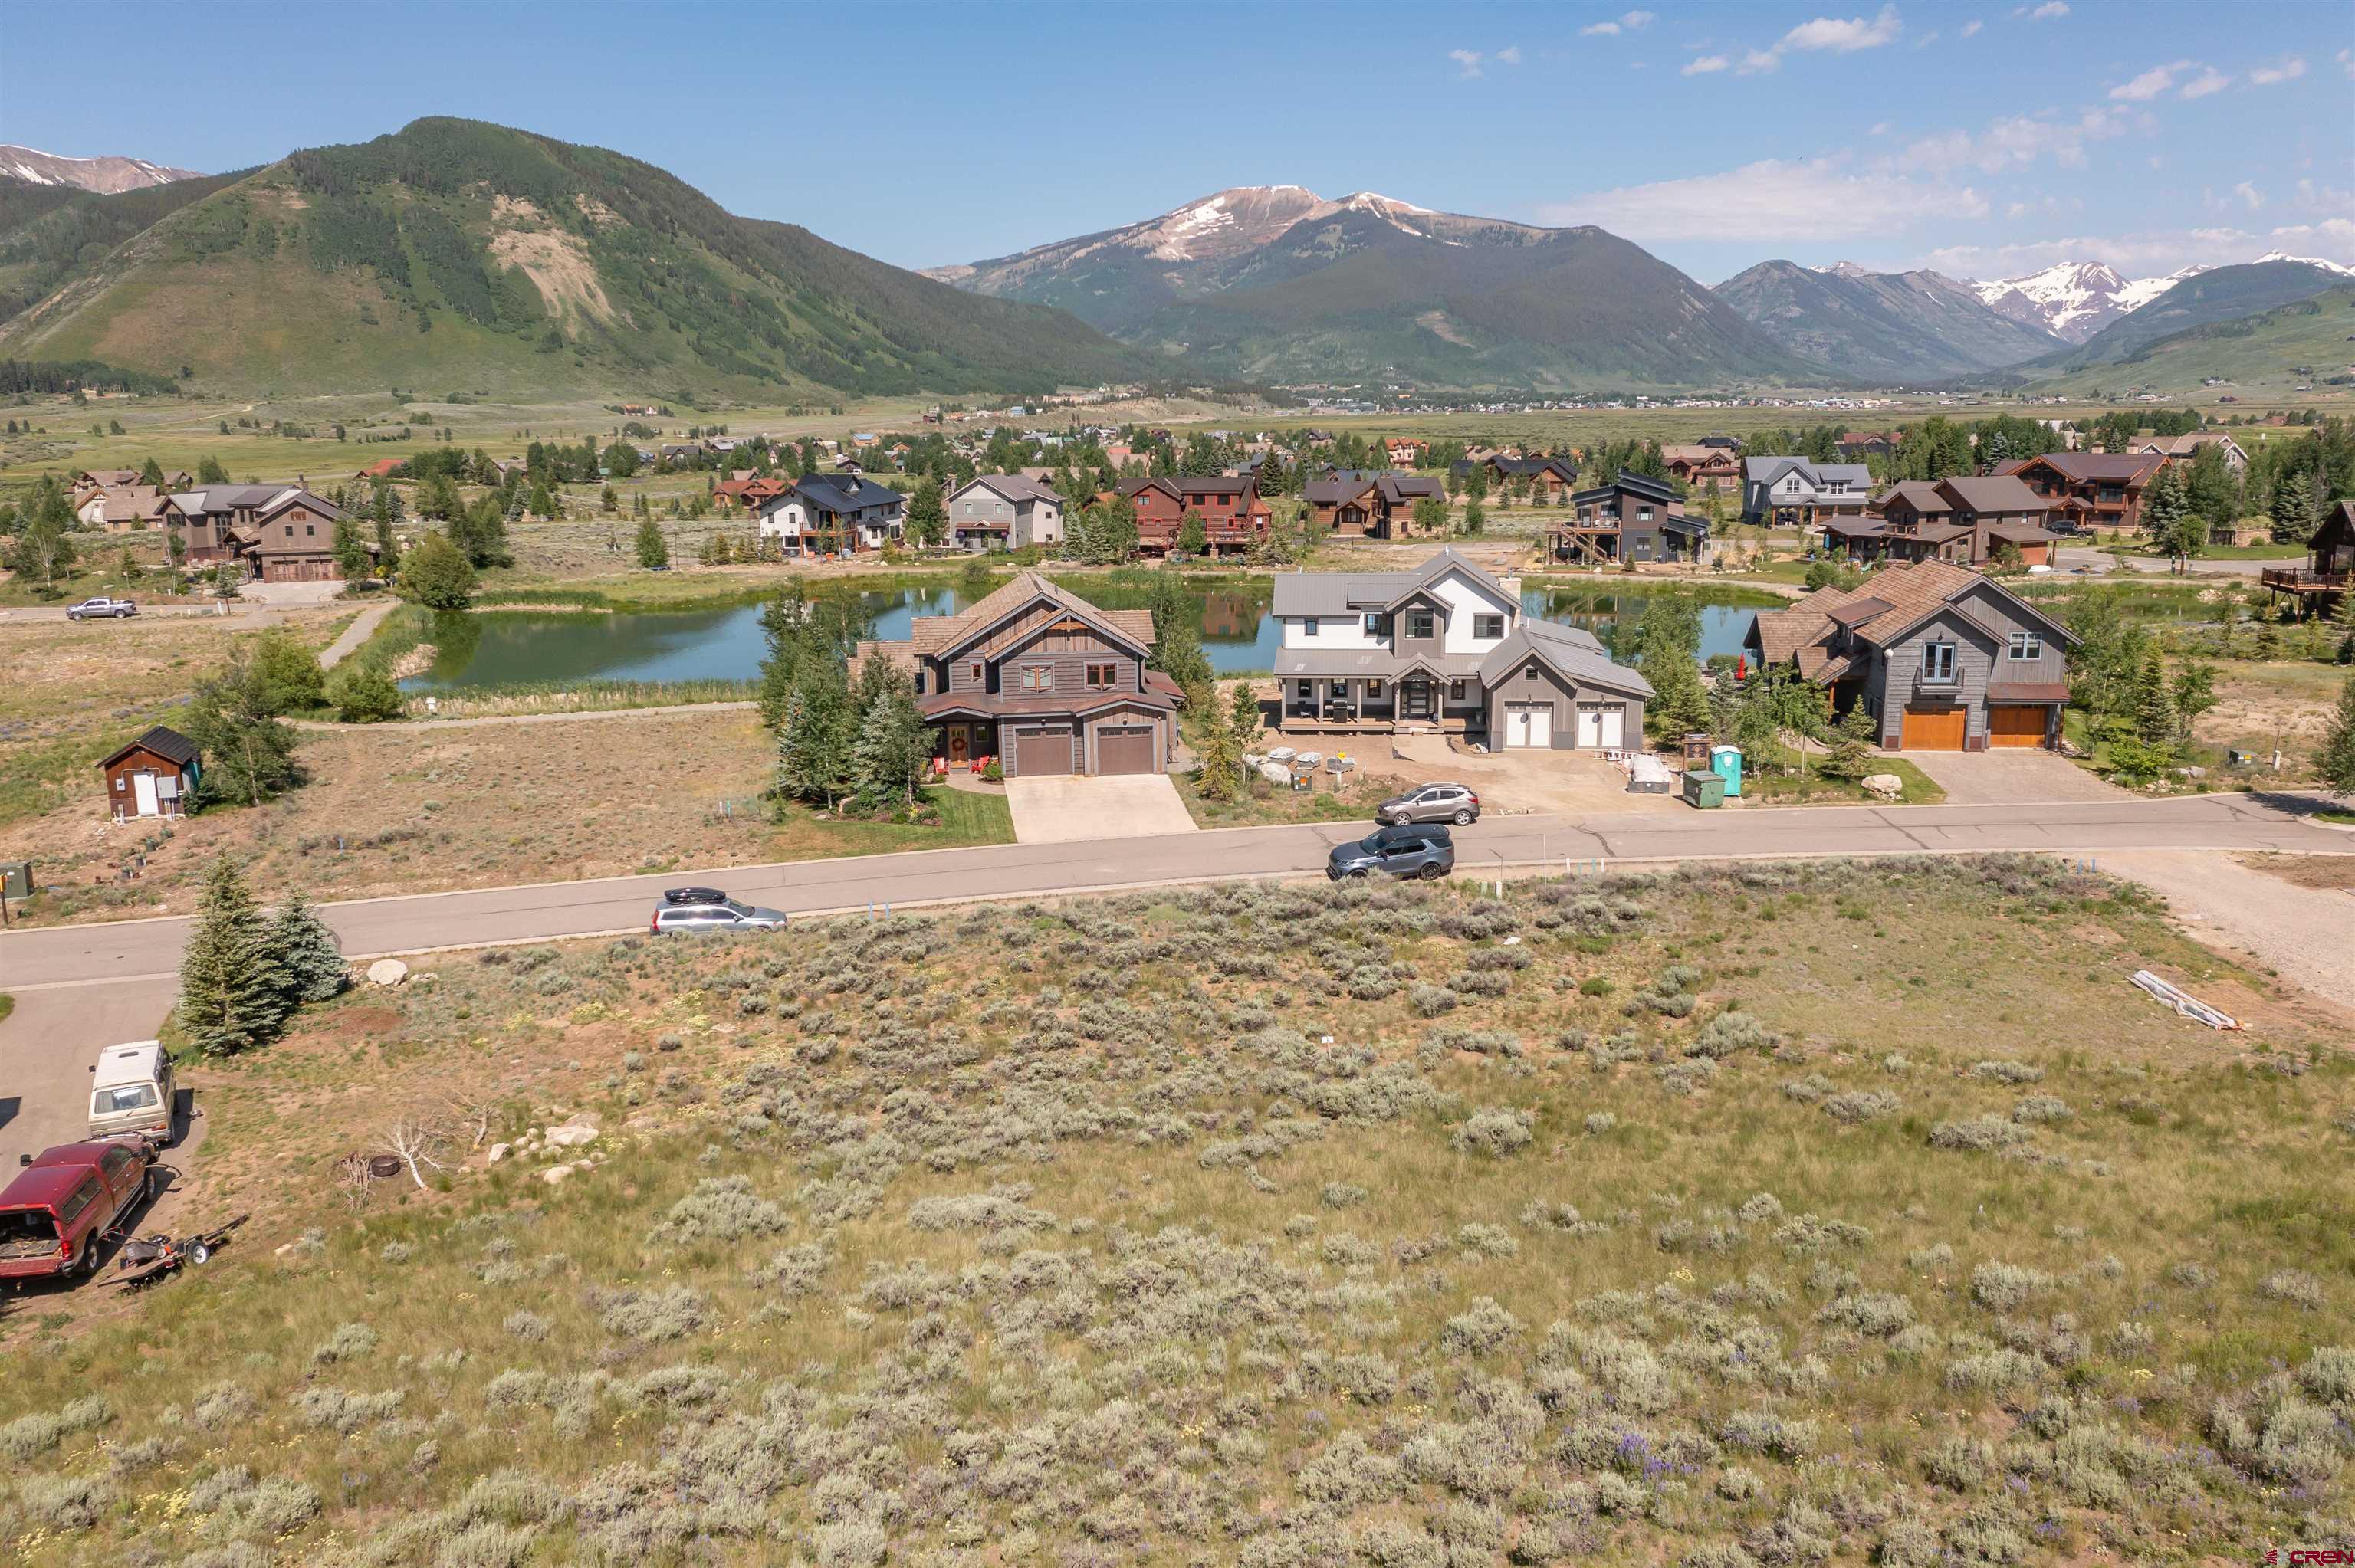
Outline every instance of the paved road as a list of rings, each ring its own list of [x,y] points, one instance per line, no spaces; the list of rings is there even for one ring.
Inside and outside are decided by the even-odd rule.
[[[387,599],[368,605],[342,633],[319,654],[318,661],[323,669],[331,669],[363,645],[397,605],[397,601]]]
[[[1001,845],[677,873],[347,902],[321,906],[351,958],[640,931],[663,886],[715,883],[743,897],[801,916],[949,901],[1319,872],[1331,846],[1361,834],[1366,824],[1322,823],[1090,842]],[[2247,795],[2103,802],[1745,810],[1703,812],[1494,817],[1457,832],[1459,877],[1545,863],[2023,851],[2091,854],[2134,849],[2256,849],[2355,853],[2355,837],[2310,824]],[[170,918],[26,929],[0,935],[0,988],[16,996],[16,1012],[0,1024],[0,1171],[18,1153],[73,1130],[88,1065],[101,1044],[150,1036],[170,1002],[186,919]]]

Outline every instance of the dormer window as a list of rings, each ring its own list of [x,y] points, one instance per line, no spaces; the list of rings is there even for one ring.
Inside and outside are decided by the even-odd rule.
[[[1026,692],[1042,693],[1052,689],[1052,668],[1046,666],[1024,666],[1021,670],[1021,689]]]
[[[1407,616],[1407,636],[1411,639],[1429,639],[1434,635],[1435,622],[1433,612],[1427,610],[1411,610]]]

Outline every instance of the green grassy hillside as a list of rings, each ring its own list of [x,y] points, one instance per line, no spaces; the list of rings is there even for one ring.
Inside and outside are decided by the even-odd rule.
[[[2301,385],[2318,385],[2331,377],[2355,373],[2355,286],[2341,286],[2318,295],[2251,315],[2193,326],[2146,341],[2113,360],[2031,384],[2030,390],[2115,388],[2130,383],[2196,390],[2207,376],[2220,377],[2234,388],[2279,399]]]
[[[2284,260],[2220,267],[2184,281],[2146,305],[2113,322],[2081,344],[2050,355],[2025,368],[2062,374],[2119,364],[2155,343],[2201,326],[2236,321],[2318,295],[2345,283],[2344,276],[2308,263]]]
[[[1137,357],[1062,312],[969,296],[835,246],[797,227],[737,218],[665,172],[621,155],[474,122],[426,119],[368,144],[314,149],[222,184],[110,248],[101,236],[61,275],[28,270],[20,286],[44,291],[0,328],[0,353],[39,360],[92,357],[146,370],[191,366],[201,381],[259,392],[341,392],[398,383],[512,394],[636,386],[655,394],[698,384],[777,397],[824,387],[851,393],[1039,389],[1135,373]],[[135,194],[159,202],[180,185]],[[25,226],[56,225],[63,207]]]
[[[1704,1567],[2240,1562],[2266,1542],[2344,1539],[2355,1412],[2355,1229],[2346,1045],[2165,927],[2141,896],[2043,859],[1710,869],[1513,889],[1229,887],[818,923],[773,940],[599,942],[435,958],[434,979],[330,1005],[262,1057],[193,1073],[211,1131],[196,1166],[208,1205],[264,1210],[219,1261],[82,1326],[12,1313],[0,1396],[0,1536],[45,1563],[672,1564],[1241,1564],[1260,1568],[1633,1562]],[[441,1166],[339,1195],[335,1161],[406,1119]],[[2147,963],[2251,1016],[2247,1047],[2146,1002],[2125,980]],[[586,1109],[603,1130],[572,1150],[529,1132]]]

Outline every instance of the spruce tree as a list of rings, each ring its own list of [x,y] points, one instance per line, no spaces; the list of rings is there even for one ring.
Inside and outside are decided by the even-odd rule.
[[[1854,779],[1864,778],[1873,770],[1872,746],[1877,738],[1875,719],[1860,700],[1853,704],[1834,727],[1828,751],[1819,766],[1821,772],[1829,777]]]
[[[659,525],[652,517],[642,518],[636,530],[635,547],[637,561],[642,567],[650,570],[666,568],[670,562],[669,550]]]
[[[2148,649],[2134,680],[2131,720],[2137,736],[2150,746],[2163,746],[2173,742],[2176,715],[2169,694],[2161,655],[2155,645]]]
[[[2350,673],[2341,690],[2335,712],[2317,762],[2320,774],[2332,789],[2343,794],[2355,794],[2355,673]]]
[[[799,661],[780,727],[777,786],[787,797],[832,804],[838,797],[848,763],[848,736],[853,714],[843,667],[834,659],[808,652]]]
[[[936,731],[925,724],[911,697],[903,690],[887,690],[867,707],[851,751],[851,772],[860,795],[880,801],[897,798],[912,806],[934,745]]]
[[[226,1056],[274,1039],[290,1010],[291,974],[275,948],[271,928],[231,858],[224,852],[212,865],[182,960],[178,1022],[190,1043],[206,1056]]]
[[[302,895],[296,894],[280,909],[269,927],[269,941],[286,973],[285,1000],[290,1009],[304,1003],[325,1001],[342,993],[349,986],[349,973],[333,933]]]
[[[1259,700],[1252,691],[1249,680],[1236,682],[1231,699],[1227,722],[1233,737],[1238,756],[1249,751],[1257,744],[1263,732],[1263,721]]]

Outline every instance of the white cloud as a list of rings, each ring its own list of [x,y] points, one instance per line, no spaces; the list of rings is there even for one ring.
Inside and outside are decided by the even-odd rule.
[[[1721,55],[1712,55],[1697,58],[1683,67],[1681,74],[1688,76],[1715,73],[1726,70],[1732,63],[1727,56]]]
[[[1460,69],[1459,75],[1464,78],[1475,78],[1481,75],[1481,63],[1484,57],[1481,52],[1460,48],[1448,51],[1447,58],[1456,63]]]
[[[1709,239],[1732,233],[1761,240],[1856,238],[1926,220],[1984,217],[1991,207],[1977,191],[1887,172],[1855,172],[1833,158],[1801,161],[1765,160],[1723,173],[1620,187],[1540,207],[1539,220],[1551,225],[1594,224],[1637,240]]]
[[[2030,210],[2027,203],[2015,201],[2006,205],[2005,215],[2008,220],[2016,220],[2025,216]]]
[[[2030,21],[2056,20],[2071,15],[2071,7],[2062,0],[2046,0],[2046,3],[2035,6],[2032,10],[2025,6],[2014,11],[2013,16],[2025,15]]]
[[[2151,69],[2111,90],[2108,95],[2111,100],[2141,102],[2159,97],[2172,87],[2178,75],[2192,68],[2195,61],[2182,59]]]
[[[1940,173],[1967,167],[1991,173],[2029,165],[2047,156],[2063,167],[2085,167],[2087,144],[2124,134],[2135,122],[2128,111],[2096,108],[2084,111],[2074,120],[2048,115],[2014,116],[1997,120],[1977,134],[1959,131],[1920,140],[1911,144],[1898,161],[1901,167]]]
[[[2261,86],[2273,85],[2302,77],[2307,71],[2307,62],[2302,57],[2292,57],[2277,67],[2260,68],[2252,71],[2250,77],[2251,85]]]
[[[2186,100],[2197,100],[2222,90],[2230,84],[2232,78],[2216,70],[2212,67],[2205,69],[2200,76],[2184,84],[2179,96]]]
[[[1973,19],[1963,26],[1959,30],[1958,37],[1967,38],[1975,36],[1983,29],[1985,23],[1979,19]]]
[[[1938,30],[1934,29],[1917,39],[1913,47],[1917,51],[1930,47],[1939,40],[1941,34]]]
[[[1522,54],[1518,45],[1512,45],[1497,51],[1494,57],[1496,62],[1508,66],[1517,66],[1522,63]]]
[[[2265,197],[2256,189],[2252,182],[2243,180],[2233,187],[2233,194],[2241,199],[2249,211],[2260,210],[2265,204]]]
[[[1915,259],[1913,263],[1956,276],[1986,279],[2013,277],[2064,261],[2102,260],[2131,277],[2163,274],[2190,264],[2221,265],[2252,261],[2265,251],[2280,249],[2355,265],[2355,219],[2335,217],[2317,223],[2276,227],[2263,232],[2226,226],[2093,236],[2082,235],[1988,247],[1966,245],[1940,248]]]
[[[1879,47],[1893,41],[1902,28],[1894,5],[1885,5],[1874,19],[1817,17],[1792,28],[1776,46],[1779,50],[1824,50],[1845,53]]]
[[[1883,121],[1874,123],[1868,131],[1869,135],[1877,138],[1887,134],[1891,128],[1891,122]]]
[[[2355,49],[2341,49],[2335,58],[2337,61],[2350,79],[2355,79]]]
[[[1792,28],[1769,48],[1747,50],[1739,69],[1743,75],[1777,70],[1785,55],[1793,52],[1829,52],[1845,54],[1883,46],[1894,41],[1903,28],[1893,5],[1886,5],[1872,18],[1856,17],[1844,19],[1818,16]]]
[[[1651,25],[1657,18],[1655,14],[1641,10],[1631,10],[1620,18],[1622,24],[1631,30],[1640,30]]]
[[[1587,26],[1580,29],[1580,37],[1618,37],[1622,31],[1621,25],[1615,21],[1604,21]]]

